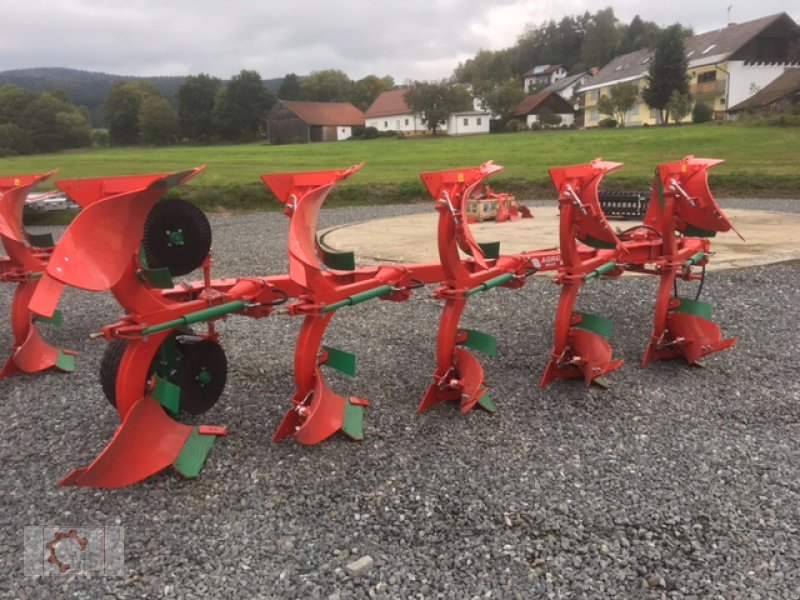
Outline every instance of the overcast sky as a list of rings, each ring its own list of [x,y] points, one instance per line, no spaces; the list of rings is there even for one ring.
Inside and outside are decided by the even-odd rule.
[[[36,67],[67,67],[125,75],[184,75],[205,72],[225,79],[245,68],[257,70],[264,78],[280,77],[291,71],[303,76],[313,70],[337,68],[356,80],[368,74],[391,75],[399,83],[409,79],[435,79],[449,76],[458,63],[474,55],[480,49],[498,49],[511,46],[526,26],[602,8],[607,4],[577,0],[289,0],[283,1],[233,0],[0,0],[0,70]],[[636,14],[665,26],[678,21],[700,33],[726,25],[729,0],[676,0],[652,2],[617,0],[612,5],[617,17],[627,23]],[[741,22],[784,11],[800,23],[800,2],[796,0],[737,1],[731,9],[731,21]]]

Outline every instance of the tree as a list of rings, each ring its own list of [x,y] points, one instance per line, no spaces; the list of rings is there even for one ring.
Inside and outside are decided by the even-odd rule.
[[[636,103],[639,97],[639,88],[636,83],[630,82],[612,86],[608,96],[602,96],[598,102],[598,110],[603,114],[607,115],[618,122],[620,126],[624,126],[627,113]]]
[[[596,12],[587,26],[581,50],[581,57],[583,64],[587,67],[605,65],[616,55],[621,37],[621,33],[617,25],[617,20],[611,7]]]
[[[435,135],[441,123],[445,122],[452,112],[467,110],[472,107],[472,98],[462,85],[456,84],[446,80],[435,82],[416,82],[405,94],[405,102],[413,112],[419,116],[426,127]]]
[[[332,69],[327,70],[313,71],[300,82],[300,86],[302,94],[302,99],[310,101],[325,102],[347,102],[349,97],[352,86],[352,82],[345,72],[340,70]]]
[[[353,83],[349,98],[350,102],[364,112],[370,106],[381,93],[392,90],[395,86],[394,80],[391,76],[387,76],[380,78],[375,75],[369,75]]]
[[[676,89],[671,95],[668,103],[667,104],[667,109],[671,117],[676,124],[678,124],[692,111],[692,99],[689,93],[679,93]]]
[[[178,109],[178,119],[179,129],[182,136],[195,141],[209,139],[213,134],[212,119],[213,111],[216,95],[222,84],[221,79],[205,74],[200,74],[196,76],[188,76],[177,91]]]
[[[507,121],[511,116],[515,108],[525,98],[525,93],[517,79],[508,79],[505,83],[495,86],[490,90],[480,96],[480,101],[483,108],[490,111],[495,115],[499,116],[503,122]]]
[[[683,43],[685,31],[678,23],[666,29],[659,38],[649,74],[646,79],[647,87],[643,90],[642,97],[649,106],[659,111],[662,125],[666,125],[669,119],[669,113],[668,104],[673,93],[688,94],[688,83],[689,77],[687,73],[688,64]]]
[[[712,106],[701,102],[696,102],[692,110],[692,121],[697,124],[707,122],[712,120],[714,116],[714,110]]]
[[[6,124],[0,124],[0,157],[10,155],[25,154],[29,154],[33,152],[33,145],[29,133],[17,125],[10,123]]]
[[[279,88],[277,97],[282,100],[301,100],[302,92],[300,85],[300,80],[295,73],[288,73],[284,78]]]
[[[25,109],[20,118],[19,125],[29,134],[33,152],[51,152],[69,148],[76,148],[91,145],[91,128],[88,118],[71,100],[65,92],[58,90],[56,91],[39,93],[35,98]]]
[[[248,70],[243,70],[237,75],[233,76],[225,89],[220,89],[216,95],[212,118],[216,134],[224,140],[253,140],[257,138],[262,129],[268,113],[276,101],[273,95],[265,88],[262,78],[256,71]]]
[[[160,92],[151,84],[144,82],[126,82],[118,84],[111,89],[103,107],[104,117],[109,130],[110,142],[115,145],[126,145],[139,143],[139,112],[143,99],[151,96],[160,98]]]
[[[144,99],[141,104],[139,114],[139,123],[140,141],[146,144],[163,145],[168,143],[178,134],[178,119],[173,109],[167,100],[162,97],[151,96]]]
[[[15,85],[4,85],[0,87],[0,124],[7,123],[7,124],[18,123],[20,117],[26,108],[34,99],[34,94],[23,89]]]

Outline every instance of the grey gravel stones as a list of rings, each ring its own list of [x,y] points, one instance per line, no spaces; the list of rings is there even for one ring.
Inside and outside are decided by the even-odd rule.
[[[498,336],[498,356],[482,359],[499,413],[460,415],[456,407],[443,405],[421,416],[414,412],[434,369],[436,332],[441,306],[424,289],[407,303],[371,302],[337,313],[325,342],[358,355],[358,377],[328,376],[335,391],[370,398],[364,442],[355,444],[339,436],[315,448],[270,441],[292,394],[292,353],[300,321],[276,316],[257,322],[233,316],[220,326],[230,368],[228,385],[218,405],[194,422],[228,425],[231,435],[217,442],[199,479],[186,482],[170,471],[123,490],[59,489],[53,484],[69,470],[92,460],[112,436],[117,420],[101,393],[97,373],[105,343],[86,339],[89,333],[121,316],[111,295],[67,290],[62,304],[67,320],[62,328],[43,331],[49,341],[80,351],[77,374],[50,373],[0,380],[0,533],[0,597],[175,597],[337,598],[796,598],[800,583],[800,383],[798,375],[800,264],[784,264],[710,274],[703,290],[724,333],[741,337],[738,348],[705,360],[706,368],[690,368],[673,361],[638,367],[649,333],[656,282],[643,278],[596,282],[580,296],[580,307],[613,319],[615,355],[628,360],[605,391],[564,381],[543,392],[536,386],[549,354],[558,287],[535,277],[520,291],[497,289],[470,299],[463,325]],[[125,528],[125,576],[121,578],[25,578],[22,563],[22,529],[36,524],[120,525]],[[285,272],[286,217],[274,213],[213,219],[216,277]],[[431,205],[341,209],[322,213],[320,227],[432,209]],[[800,211],[800,202],[736,201],[735,206]],[[354,577],[347,567],[365,555],[374,560],[371,568]],[[0,316],[6,320],[13,286],[0,286]],[[0,326],[0,349],[10,347],[8,320]]]

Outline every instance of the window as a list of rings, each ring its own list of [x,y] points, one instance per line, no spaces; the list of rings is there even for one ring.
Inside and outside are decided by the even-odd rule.
[[[405,126],[409,126],[409,119],[406,118],[404,121]]]
[[[597,102],[598,100],[599,90],[595,89],[596,90],[591,90],[588,94],[588,100],[591,102]]]
[[[388,129],[388,121],[384,121],[384,129]]]
[[[716,47],[716,44],[712,44],[709,46],[704,50],[700,53],[704,55],[708,53]]]
[[[463,124],[464,126],[468,126],[469,124],[469,120],[468,118],[464,118],[463,120]]]
[[[711,82],[716,80],[716,70],[702,73],[697,77],[698,84],[702,83]]]
[[[590,120],[593,121],[597,121],[599,116],[598,109],[594,108],[590,110]]]
[[[640,111],[640,105],[637,101],[631,108],[628,113],[630,116],[634,116],[639,115]]]
[[[482,124],[482,119],[481,117],[477,117],[476,120],[476,124],[477,126],[481,126]]]

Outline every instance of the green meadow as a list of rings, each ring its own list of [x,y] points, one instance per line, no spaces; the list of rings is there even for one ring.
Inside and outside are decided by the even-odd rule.
[[[227,211],[273,209],[278,207],[258,179],[261,173],[344,168],[363,161],[366,165],[359,174],[340,185],[331,196],[332,205],[423,201],[426,197],[418,176],[421,171],[473,166],[492,159],[506,169],[491,180],[498,191],[513,191],[522,199],[553,197],[546,170],[554,166],[582,163],[597,157],[624,163],[624,167],[607,177],[605,187],[635,189],[648,187],[656,163],[674,160],[689,154],[723,159],[727,162],[711,171],[711,187],[719,197],[800,197],[800,128],[756,127],[710,124],[702,125],[617,129],[540,131],[465,137],[428,137],[271,146],[266,144],[199,146],[178,146],[159,148],[99,148],[61,153],[0,159],[0,176],[59,169],[58,179],[175,171],[206,164],[208,168],[198,179],[173,193],[191,199],[207,209]]]

